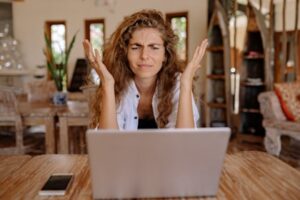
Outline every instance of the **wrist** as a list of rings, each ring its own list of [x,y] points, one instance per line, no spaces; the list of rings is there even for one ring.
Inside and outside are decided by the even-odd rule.
[[[104,84],[104,81],[101,85],[102,88],[104,92],[114,92],[114,82],[109,82],[111,83],[105,82]]]
[[[192,79],[188,78],[184,78],[182,75],[180,82],[180,90],[183,91],[191,91],[192,89],[193,82]]]
[[[180,85],[180,91],[183,92],[191,92],[192,90],[192,82],[188,81],[189,82],[183,81],[182,81]]]

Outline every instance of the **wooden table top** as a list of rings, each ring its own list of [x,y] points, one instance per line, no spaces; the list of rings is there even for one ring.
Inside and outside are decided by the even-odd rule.
[[[91,183],[87,155],[43,155],[34,157],[28,161],[20,168],[16,169],[9,179],[0,177],[0,199],[88,199],[92,199]],[[218,192],[216,198],[192,198],[196,199],[255,199],[259,200],[264,199],[299,199],[300,195],[300,172],[283,162],[277,158],[262,152],[249,151],[226,156],[224,164]],[[68,193],[63,197],[41,197],[37,195],[39,190],[50,175],[56,172],[71,172],[75,174],[74,181]],[[16,162],[3,162],[6,158],[0,157],[0,172],[15,165],[20,165]],[[20,160],[28,159],[20,156]]]
[[[2,180],[3,182],[6,178],[10,178],[10,177],[14,172],[20,168],[27,162],[31,159],[31,156],[27,155],[22,155],[10,156],[0,155],[0,185],[2,184]]]
[[[88,116],[88,103],[83,101],[69,101],[68,100],[67,105],[60,105],[58,106],[48,102],[34,102],[20,101],[19,104],[19,110],[22,116],[40,117],[55,116],[55,115],[62,116],[66,115],[66,116],[70,115],[71,116]]]

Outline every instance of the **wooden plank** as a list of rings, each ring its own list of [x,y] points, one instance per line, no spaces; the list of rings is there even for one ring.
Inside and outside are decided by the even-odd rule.
[[[0,199],[79,199],[93,199],[92,195],[91,180],[87,155],[43,155],[34,157],[24,164],[22,168],[17,169],[10,178],[0,183]],[[211,199],[277,199],[298,199],[300,192],[299,181],[300,183],[300,172],[278,159],[264,152],[252,151],[244,151],[234,154],[226,155],[224,162],[216,198],[208,198]],[[55,196],[42,197],[38,196],[38,192],[50,175],[57,172],[74,173],[74,180],[68,193],[62,197],[53,197]],[[194,197],[195,200],[207,200],[207,197]],[[0,166],[6,166],[7,168],[10,166],[0,161]],[[174,199],[183,199],[181,198],[171,198]]]
[[[29,155],[20,155],[8,156],[0,155],[0,185],[7,179],[9,179],[15,172],[17,170],[20,168],[27,162],[31,159],[31,156]],[[2,190],[0,187],[0,191]]]
[[[300,181],[300,172],[273,156],[263,152],[251,151],[244,151],[236,154],[227,156],[225,160],[222,176],[221,178],[219,191],[224,193],[223,199],[256,199],[258,200],[263,199],[299,199],[300,193],[300,189],[299,185]]]
[[[209,105],[208,106],[212,108],[221,108],[226,109],[227,108],[225,103],[219,103],[211,102],[207,104]]]
[[[89,178],[85,176],[83,177],[82,174],[85,174],[88,169],[88,163],[87,156],[73,155],[43,155],[34,157],[21,168],[20,168],[13,173],[10,178],[3,181],[0,186],[0,199],[44,199],[77,199],[72,197],[72,195],[77,195],[79,192],[84,193],[84,191],[81,191],[83,186],[89,189],[88,194],[91,195],[90,188],[90,186],[78,185],[82,183],[82,178]],[[46,197],[39,197],[38,192],[42,187],[48,178],[52,173],[74,173],[74,179],[70,188],[70,189],[66,195],[62,197],[54,197],[50,196]],[[3,165],[7,168],[9,166]],[[91,200],[91,196],[89,197]]]

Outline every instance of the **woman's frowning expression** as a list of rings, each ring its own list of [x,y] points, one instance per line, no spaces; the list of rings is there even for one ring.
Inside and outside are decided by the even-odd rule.
[[[138,78],[146,79],[151,78],[157,78],[157,73],[161,70],[163,62],[165,59],[165,51],[164,42],[162,39],[161,34],[157,29],[151,28],[143,28],[134,31],[128,45],[128,53],[127,55],[130,67],[137,79]]]

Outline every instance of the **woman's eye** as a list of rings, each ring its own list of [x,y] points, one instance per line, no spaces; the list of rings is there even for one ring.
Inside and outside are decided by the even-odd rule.
[[[137,46],[133,46],[132,45],[131,50],[138,50],[140,48]]]

